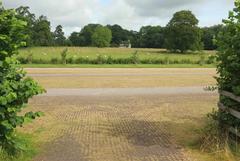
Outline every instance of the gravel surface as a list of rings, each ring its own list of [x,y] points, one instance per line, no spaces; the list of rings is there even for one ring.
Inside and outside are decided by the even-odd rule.
[[[127,95],[125,96],[134,95],[143,95],[168,94],[197,94],[212,93],[212,92],[204,90],[204,87],[163,87],[161,88],[89,88],[69,89],[47,89],[47,93],[42,95],[43,96],[87,96],[94,95],[92,96],[114,95]]]

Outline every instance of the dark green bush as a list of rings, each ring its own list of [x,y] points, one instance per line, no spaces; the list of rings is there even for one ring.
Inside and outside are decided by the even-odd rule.
[[[239,29],[240,23],[240,1],[236,1],[234,10],[229,13],[229,19],[223,21],[225,25],[223,29],[220,33],[217,38],[217,44],[219,47],[219,51],[217,55],[217,70],[219,74],[219,76],[217,79],[219,89],[231,92],[238,96],[240,96],[240,27]],[[230,126],[232,126],[238,128],[240,127],[240,120],[231,116],[229,113],[221,111],[221,116],[223,116],[218,119],[223,122]],[[229,98],[227,98],[223,96],[220,97],[220,102],[224,104],[225,106],[234,108],[235,109],[239,111],[240,111],[240,103],[237,102]]]
[[[68,57],[66,61],[67,63],[68,64],[75,64],[74,59],[73,57],[69,57],[69,59]]]
[[[130,58],[131,63],[125,63],[128,64],[139,64],[140,61],[137,50],[136,52],[134,52]]]
[[[61,62],[57,59],[59,58],[51,58],[51,64],[59,64]],[[45,64],[45,63],[44,62],[44,64]]]
[[[27,64],[32,64],[33,62],[33,54],[31,52],[27,57]]]
[[[67,62],[67,55],[68,49],[67,48],[65,49],[61,52],[61,62],[62,64],[66,64]]]
[[[10,154],[15,154],[20,151],[24,149],[25,146],[17,139],[16,134],[16,128],[21,126],[25,123],[40,116],[42,114],[39,112],[35,113],[31,112],[24,114],[19,114],[28,102],[29,98],[31,98],[36,95],[41,93],[45,91],[34,81],[30,78],[26,77],[26,73],[22,70],[24,69],[18,67],[19,64],[15,57],[17,53],[17,49],[22,46],[27,44],[23,41],[27,38],[23,31],[25,26],[26,26],[26,22],[20,20],[15,17],[15,10],[7,10],[3,9],[0,2],[0,149],[4,149],[6,151]],[[28,62],[28,60],[25,61]]]
[[[17,59],[19,62],[19,63],[23,64],[27,64],[28,62],[26,58],[22,57],[18,57]]]

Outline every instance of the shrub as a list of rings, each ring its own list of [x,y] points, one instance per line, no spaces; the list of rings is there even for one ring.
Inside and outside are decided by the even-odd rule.
[[[62,64],[66,64],[68,62],[66,61],[67,59],[66,60],[67,56],[68,49],[67,48],[65,49],[61,52],[61,62]]]
[[[114,63],[114,59],[110,56],[108,56],[106,62],[108,64],[117,64],[119,63]]]
[[[28,99],[45,91],[37,84],[37,83],[30,78],[26,77],[26,73],[22,69],[18,67],[18,61],[14,57],[15,54],[17,54],[17,49],[22,46],[25,45],[24,40],[27,36],[23,34],[23,30],[26,25],[25,21],[18,20],[15,16],[14,10],[6,10],[2,8],[0,3],[0,34],[1,32],[0,41],[0,144],[1,148],[11,154],[15,154],[20,151],[24,149],[24,145],[21,144],[21,141],[17,140],[15,135],[16,127],[22,126],[26,122],[35,118],[41,115],[40,111],[36,113],[31,112],[21,115],[19,115],[25,104],[28,103]]]
[[[51,58],[51,64],[58,64],[59,62],[58,58]]]
[[[210,55],[207,60],[206,63],[209,64],[216,64],[216,56]]]
[[[74,64],[74,58],[72,57],[68,57],[70,58],[67,58],[66,62],[68,63],[66,64]]]
[[[219,89],[222,90],[228,91],[235,94],[235,95],[240,96],[240,76],[239,78],[240,64],[240,30],[239,25],[240,27],[240,1],[238,0],[239,1],[235,1],[235,6],[234,10],[229,13],[229,19],[223,21],[225,25],[223,29],[220,33],[217,38],[217,44],[219,47],[217,57],[218,64],[217,65],[217,70],[219,74],[219,76],[217,79]],[[232,115],[227,112],[220,111],[220,112],[223,117],[219,118],[221,122],[228,125],[229,126],[235,127],[239,129],[240,125],[240,120],[231,116]],[[240,103],[237,102],[229,98],[227,98],[223,96],[220,97],[220,102],[226,106],[229,107],[234,108],[239,111],[240,111]]]
[[[140,60],[138,55],[138,51],[135,51],[130,58],[131,64],[139,64]],[[125,63],[128,64],[130,63]]]
[[[17,60],[22,64],[27,64],[28,62],[26,58],[22,57],[18,57]]]
[[[201,54],[200,61],[199,59],[198,64],[202,66],[203,65],[205,64],[205,57],[202,55]]]
[[[27,57],[27,62],[28,64],[32,64],[33,62],[33,54],[31,52]]]
[[[93,64],[104,64],[105,61],[103,56],[102,55],[98,55],[96,59],[95,58],[95,63]]]

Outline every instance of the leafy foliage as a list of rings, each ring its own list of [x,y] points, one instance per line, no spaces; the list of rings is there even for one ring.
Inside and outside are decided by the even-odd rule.
[[[106,25],[111,30],[112,34],[111,47],[118,47],[123,42],[130,40],[132,47],[137,48],[163,48],[165,43],[167,48],[175,51],[180,50],[184,53],[184,50],[197,50],[202,48],[202,42],[196,43],[195,44],[195,40],[202,41],[204,45],[204,49],[211,50],[215,50],[217,47],[213,40],[221,29],[221,25],[214,26],[201,28],[202,34],[203,35],[199,35],[201,31],[196,26],[198,21],[193,14],[189,11],[181,11],[176,13],[170,23],[176,23],[178,20],[181,24],[179,27],[174,30],[170,30],[169,25],[167,27],[153,26],[145,26],[141,27],[140,31],[131,31],[124,29],[119,25]],[[37,19],[35,14],[30,12],[30,8],[25,6],[21,6],[16,9],[17,17],[22,20],[27,22],[27,26],[25,27],[24,31],[28,36],[26,41],[28,46],[49,46],[53,45],[60,46],[93,46],[92,41],[93,43],[92,37],[97,27],[103,25],[97,24],[89,24],[83,27],[81,31],[79,32],[74,31],[68,38],[66,38],[63,31],[63,27],[60,25],[57,26],[54,32],[50,32],[50,21],[48,21],[46,16],[41,16]],[[182,23],[186,23],[187,21],[194,24],[191,28],[191,25],[183,27]],[[174,34],[178,33],[177,38]],[[174,42],[171,38],[175,38]],[[194,41],[192,43],[190,39]]]
[[[61,60],[62,64],[66,64],[67,62],[67,55],[68,49],[67,48],[65,49],[61,52]]]
[[[164,28],[163,28],[159,26],[145,26],[141,28],[139,33],[140,35],[140,47],[145,48],[163,48],[164,40],[165,42],[164,35]]]
[[[202,31],[202,40],[204,47],[205,50],[216,50],[217,48],[217,43],[216,45],[215,40],[220,31],[222,30],[223,26],[221,25],[214,25],[216,26],[206,27],[205,27],[201,29]]]
[[[27,37],[24,33],[24,29],[27,23],[17,18],[14,10],[6,10],[1,7],[0,12],[0,146],[4,149],[8,151],[9,153],[13,153],[19,150],[24,150],[24,146],[19,142],[15,138],[15,131],[16,127],[21,126],[27,121],[34,119],[42,114],[41,112],[34,113],[30,112],[20,116],[18,113],[24,108],[26,103],[28,103],[28,99],[45,91],[37,84],[37,83],[30,78],[26,77],[26,73],[22,69],[18,67],[18,62],[12,57],[17,54],[17,49],[22,46],[27,45],[24,41]]]
[[[223,21],[224,23],[224,27],[222,31],[218,36],[217,41],[217,43],[219,47],[219,52],[217,57],[218,63],[217,68],[219,75],[217,79],[219,89],[222,90],[228,91],[233,93],[236,95],[240,96],[240,76],[239,78],[240,72],[240,1],[238,0],[236,1],[235,2],[235,6],[234,10],[229,12],[229,17],[228,19]],[[240,120],[236,118],[225,112],[220,112],[219,117],[218,119],[224,123],[231,126],[240,128]],[[228,107],[230,107],[240,111],[240,104],[232,99],[221,96],[220,100],[221,102],[222,103]]]
[[[100,26],[98,26],[92,36],[92,45],[99,47],[109,47],[110,45],[110,44],[112,37],[112,33],[110,29],[106,27]]]
[[[114,48],[114,46],[118,47],[123,41],[128,41],[129,37],[128,31],[122,28],[121,26],[117,25],[112,25],[114,26],[108,25],[107,27],[111,30],[112,34],[111,46],[113,46]]]
[[[168,24],[166,30],[166,39],[165,44],[167,49],[171,50],[176,52],[176,51],[180,50],[182,53],[188,50],[197,50],[201,49],[202,44],[201,43],[201,34],[200,29],[197,27],[198,23],[198,21],[194,14],[190,11],[183,10],[183,11],[176,12],[173,17]]]
[[[82,44],[79,46],[92,46],[92,41],[93,43],[92,37],[95,32],[97,27],[102,25],[96,24],[88,24],[88,25],[84,27],[81,31],[79,35],[80,44]]]
[[[16,9],[17,17],[17,18],[22,20],[26,22],[27,22],[27,26],[25,26],[24,31],[25,34],[28,35],[27,40],[26,38],[26,42],[28,46],[32,46],[33,44],[33,40],[32,42],[33,36],[33,28],[35,24],[36,18],[35,14],[34,14],[29,11],[30,9],[30,8],[25,6],[21,6]]]
[[[43,46],[49,46],[53,44],[53,36],[51,32],[50,23],[51,22],[46,19],[48,18],[44,16],[40,16],[36,21],[33,27],[33,33],[32,37],[33,45],[38,46],[36,45]]]
[[[65,46],[66,44],[66,37],[64,36],[63,27],[60,25],[58,25],[55,30],[54,33],[54,44],[58,46]]]

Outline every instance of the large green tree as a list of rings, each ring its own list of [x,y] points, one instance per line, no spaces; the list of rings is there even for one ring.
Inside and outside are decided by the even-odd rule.
[[[199,21],[198,20],[192,12],[187,10],[183,10],[183,11],[176,12],[173,17],[167,25],[166,30],[166,36],[165,45],[167,49],[174,51],[181,51],[182,53],[188,50],[197,50],[201,49],[202,45],[201,40],[201,32],[197,25]]]
[[[216,39],[217,36],[222,29],[224,27],[221,25],[216,25],[209,27],[205,27],[201,29],[202,31],[202,40],[204,45],[204,49],[209,50],[213,50],[217,49],[217,45],[215,44],[214,39]]]
[[[112,35],[111,31],[108,27],[98,26],[92,36],[92,45],[98,47],[108,47],[110,46],[111,38],[112,40]]]
[[[140,47],[145,48],[162,48],[164,44],[164,28],[163,28],[159,26],[143,26],[140,30],[139,34],[140,36]]]
[[[102,26],[99,24],[89,24],[85,26],[84,27],[81,31],[79,35],[79,39],[81,42],[80,41],[81,46],[91,46],[92,44],[92,37],[97,27]]]
[[[130,40],[129,39],[128,31],[124,29],[119,25],[115,24],[116,25],[108,25],[107,27],[111,30],[112,34],[112,38],[111,45],[113,46],[117,46],[117,47],[124,41]]]
[[[222,90],[230,92],[237,96],[240,96],[240,40],[240,0],[235,0],[235,7],[233,11],[229,12],[229,19],[223,20],[224,26],[222,30],[217,37],[218,52],[217,57],[218,62],[217,69],[219,75],[217,78],[218,86],[219,90]],[[240,125],[240,120],[233,116],[227,111],[220,111],[219,120],[223,123],[228,125],[228,127],[233,127],[239,129]],[[220,102],[227,107],[240,111],[240,103],[228,97],[221,96],[220,97]]]
[[[27,22],[27,26],[24,29],[24,33],[29,36],[28,37],[26,40],[27,44],[27,46],[32,46],[33,44],[32,40],[33,38],[33,29],[36,19],[35,14],[34,14],[30,12],[30,8],[26,6],[21,6],[16,9],[17,17],[17,18],[22,20],[26,22]]]
[[[26,77],[26,73],[20,68],[18,63],[15,58],[18,48],[26,45],[25,41],[27,37],[24,31],[27,23],[17,18],[14,10],[6,10],[2,7],[0,2],[0,149],[3,149],[10,153],[15,152],[19,150],[23,150],[23,145],[16,140],[17,135],[15,132],[17,127],[21,126],[27,121],[36,117],[40,115],[40,113],[35,113],[31,112],[24,114],[23,113],[19,114],[23,109],[25,104],[28,103],[28,99],[44,91],[37,83],[30,78]]]
[[[81,41],[79,37],[79,32],[72,32],[68,39],[70,40],[68,41],[70,41],[72,46],[80,46],[81,43],[79,42]]]
[[[58,25],[55,30],[53,34],[54,36],[54,44],[58,46],[65,46],[66,44],[66,37],[64,36],[63,27],[60,25]]]
[[[51,32],[51,28],[50,23],[45,16],[40,16],[36,21],[33,27],[33,31],[31,32],[33,32],[32,37],[33,45],[38,46],[49,46],[53,45],[53,34]]]

